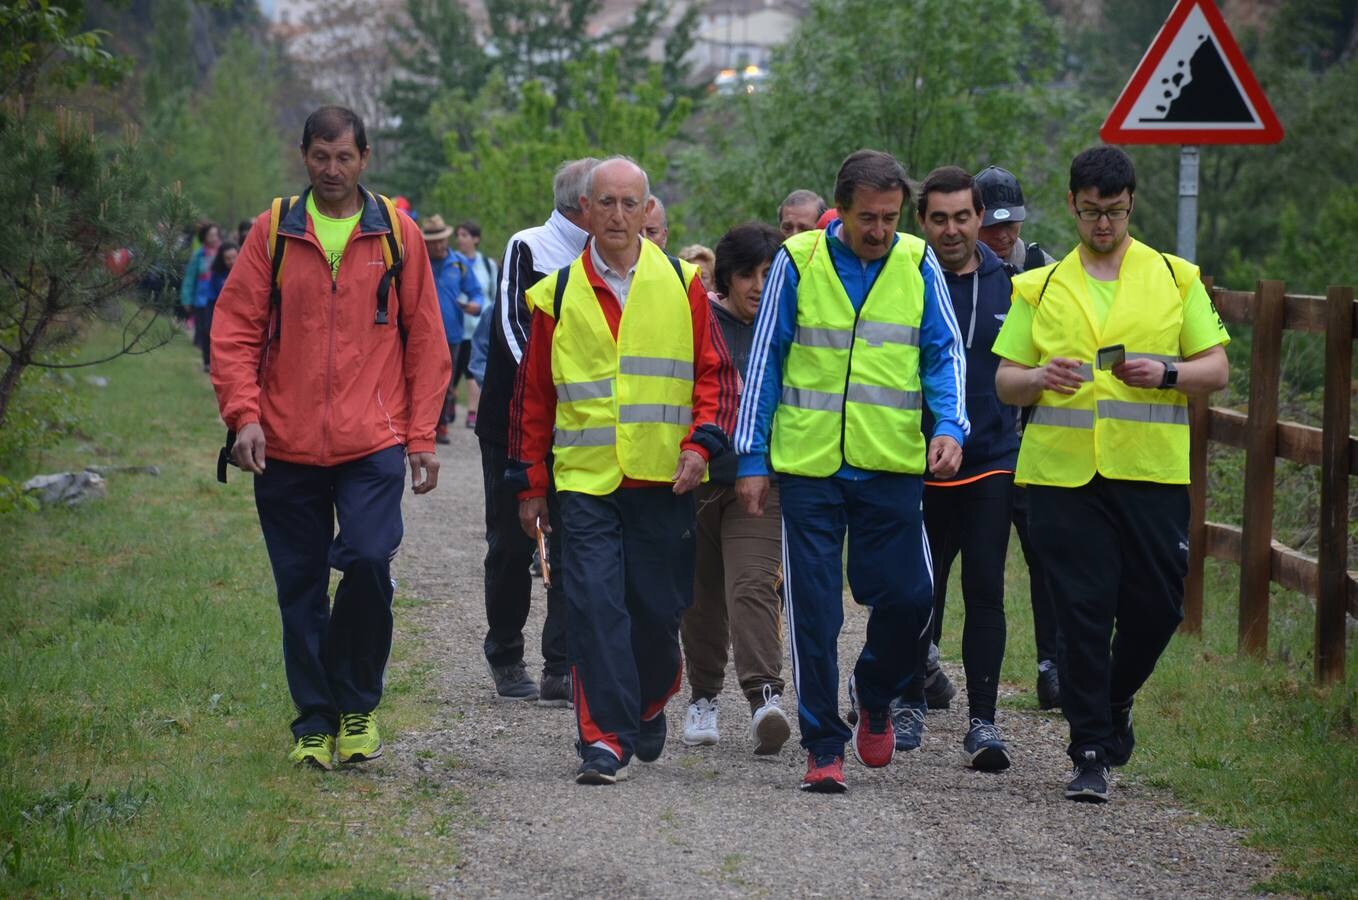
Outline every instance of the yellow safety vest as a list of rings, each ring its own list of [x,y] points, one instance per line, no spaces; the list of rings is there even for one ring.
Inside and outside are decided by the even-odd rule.
[[[824,231],[811,231],[789,238],[784,245],[799,273],[796,330],[784,364],[782,391],[773,419],[771,446],[772,465],[776,472],[815,477],[832,476],[844,462],[865,470],[918,474],[925,470],[925,442],[921,430],[922,393],[919,371],[919,348],[924,292],[920,263],[926,249],[922,239],[900,233],[857,316],[835,269]]]
[[[694,346],[688,288],[697,274],[697,268],[668,256],[651,242],[644,240],[617,334],[614,338],[583,265],[583,256],[532,286],[525,296],[531,308],[556,318],[551,354],[552,374],[556,395],[553,471],[556,489],[600,496],[616,490],[624,478],[668,483],[674,476],[682,441],[687,437],[692,419]]]
[[[1180,391],[1130,387],[1095,364],[1098,348],[1123,344],[1127,359],[1148,358],[1177,363],[1179,359],[1184,299],[1198,277],[1199,268],[1181,259],[1160,253],[1133,239],[1121,264],[1116,296],[1102,327],[1094,313],[1077,248],[1056,264],[1020,274],[1013,279],[1014,302],[1027,302],[1034,308],[1032,338],[1042,366],[1055,356],[1081,360],[1086,382],[1072,396],[1043,390],[1024,430],[1015,477],[1017,483],[1076,488],[1089,482],[1096,473],[1107,478],[1177,484],[1189,483],[1189,437],[1187,399]]]

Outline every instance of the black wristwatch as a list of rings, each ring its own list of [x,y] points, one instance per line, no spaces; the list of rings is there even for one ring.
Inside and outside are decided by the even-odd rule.
[[[1164,373],[1160,385],[1160,389],[1172,389],[1176,387],[1178,376],[1178,371],[1173,362],[1166,361],[1164,364]]]

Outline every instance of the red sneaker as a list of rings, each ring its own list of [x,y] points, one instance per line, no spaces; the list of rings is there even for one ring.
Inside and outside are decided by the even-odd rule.
[[[850,696],[858,713],[857,720],[854,729],[852,743],[855,755],[864,766],[872,768],[886,767],[891,761],[895,750],[895,736],[888,709],[884,709],[879,712],[871,712],[858,702],[852,679],[850,685]]]
[[[843,774],[843,756],[829,755],[817,756],[809,752],[807,771],[800,785],[801,790],[817,793],[844,793],[847,789]]]

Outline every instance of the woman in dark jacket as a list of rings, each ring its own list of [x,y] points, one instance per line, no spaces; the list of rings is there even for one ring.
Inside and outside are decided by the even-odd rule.
[[[211,263],[209,280],[206,289],[206,304],[195,309],[195,343],[199,345],[202,354],[203,368],[205,372],[210,371],[210,336],[213,313],[217,299],[220,294],[239,253],[239,248],[235,243],[226,242],[219,247]]]

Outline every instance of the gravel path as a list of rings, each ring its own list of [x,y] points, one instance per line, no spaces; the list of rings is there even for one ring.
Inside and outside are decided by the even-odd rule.
[[[441,447],[440,487],[431,495],[406,501],[406,538],[394,571],[405,595],[429,601],[403,611],[405,621],[427,628],[427,648],[445,704],[428,732],[397,735],[385,762],[397,779],[430,780],[447,787],[449,811],[461,808],[461,861],[452,871],[428,873],[432,895],[813,896],[1235,896],[1269,875],[1269,858],[1241,847],[1237,835],[1174,807],[1165,794],[1115,776],[1113,803],[1097,806],[1065,802],[1064,721],[1057,715],[1003,710],[1001,721],[1015,764],[1000,776],[975,773],[960,764],[965,710],[931,712],[922,752],[899,756],[886,770],[868,770],[851,760],[845,765],[850,792],[842,796],[807,795],[796,789],[806,761],[794,738],[777,758],[754,757],[744,699],[731,688],[721,699],[721,744],[691,751],[676,740],[688,697],[684,690],[669,705],[670,740],[660,761],[630,766],[631,779],[609,789],[574,785],[573,718],[570,711],[494,701],[480,648],[485,628],[481,580],[484,539],[480,461],[475,438],[458,424],[450,446]],[[849,600],[840,659],[851,660],[861,644],[865,614]],[[542,589],[538,583],[528,634],[530,672],[538,671]]]

